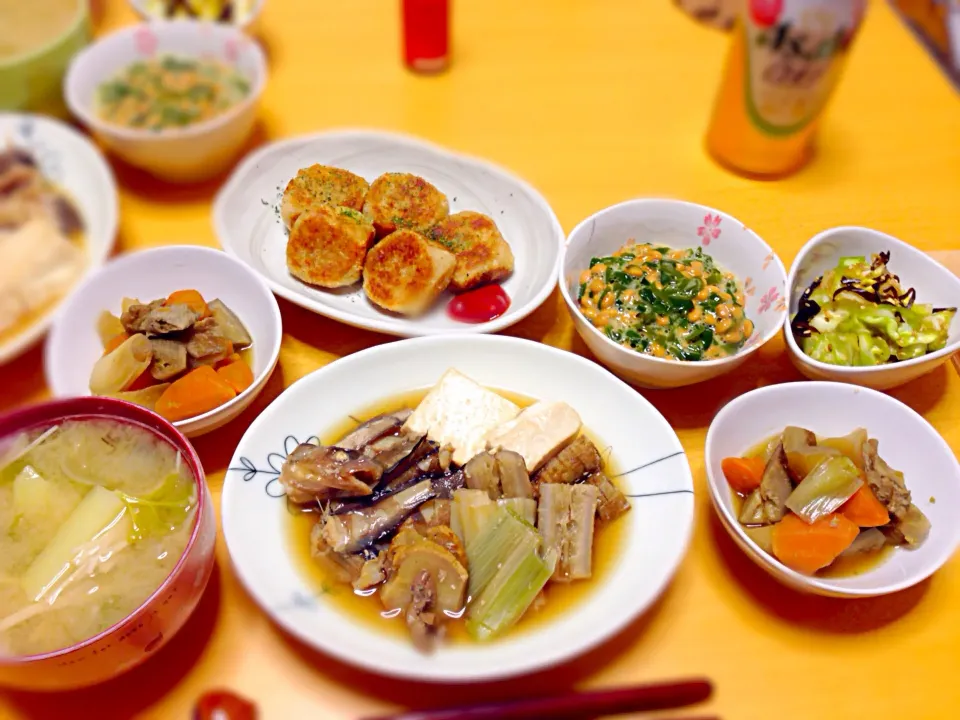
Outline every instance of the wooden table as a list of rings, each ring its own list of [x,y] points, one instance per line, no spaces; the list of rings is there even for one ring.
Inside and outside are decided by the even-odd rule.
[[[535,184],[551,202],[566,230],[600,207],[636,196],[667,195],[710,204],[741,218],[771,243],[788,265],[804,241],[829,225],[860,224],[879,228],[928,251],[960,247],[956,205],[960,190],[960,103],[950,85],[883,2],[874,2],[822,131],[819,158],[788,181],[761,183],[737,178],[715,166],[702,151],[702,139],[728,38],[692,23],[666,0],[456,0],[453,70],[440,77],[416,77],[401,67],[397,0],[268,0],[260,27],[272,66],[255,143],[342,126],[368,126],[409,132],[502,164]],[[266,718],[346,719],[401,706],[426,705],[691,675],[709,676],[718,688],[709,710],[737,720],[886,717],[910,719],[954,717],[960,706],[960,557],[915,589],[880,599],[845,601],[801,596],[780,586],[752,564],[727,538],[708,503],[702,459],[705,430],[716,411],[731,398],[756,386],[798,379],[777,338],[739,374],[692,389],[644,393],[675,427],[689,456],[697,487],[696,531],[689,554],[660,602],[613,641],[558,669],[530,678],[478,687],[426,687],[363,674],[284,638],[238,585],[221,541],[215,575],[196,615],[176,639],[145,666],[106,686],[60,696],[0,695],[0,718],[186,718],[197,696],[214,685],[232,688],[256,700]],[[389,339],[338,324],[281,301],[285,334],[279,367],[257,405],[232,425],[196,442],[218,501],[226,465],[246,426],[286,385],[341,356]],[[120,250],[126,251],[170,243],[216,244],[210,220],[210,200],[222,180],[191,188],[165,186],[128,167],[115,167],[121,188]],[[892,393],[922,413],[952,445],[960,450],[960,378],[949,365]],[[508,332],[586,354],[556,293],[535,314]],[[5,368],[1,406],[11,407],[46,397],[39,348]],[[103,33],[135,19],[125,2],[114,0],[99,12],[98,32]]]

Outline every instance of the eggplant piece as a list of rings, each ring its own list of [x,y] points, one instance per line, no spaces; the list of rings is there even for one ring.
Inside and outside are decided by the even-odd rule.
[[[465,476],[462,470],[452,472],[448,472],[431,478],[434,490],[437,498],[448,499],[452,499],[454,492],[459,489],[465,487]]]
[[[592,565],[594,522],[599,495],[598,489],[594,485],[582,484],[549,483],[541,485],[537,525],[543,538],[544,553],[556,552],[557,563],[552,576],[553,581],[565,582],[590,578],[592,574]]]
[[[398,433],[401,429],[403,424],[412,412],[409,408],[392,413],[379,415],[362,423],[356,428],[335,443],[336,446],[346,449],[359,449],[385,436]]]
[[[359,552],[397,527],[423,503],[434,498],[436,494],[431,480],[424,480],[365,508],[327,517],[322,530],[325,540],[335,552],[354,553]]]
[[[362,449],[363,454],[379,463],[384,470],[384,474],[390,473],[404,460],[414,452],[419,444],[423,441],[424,437],[407,433],[397,435],[387,435],[366,445]]]
[[[187,369],[187,349],[181,342],[157,338],[151,338],[150,343],[153,353],[153,357],[150,367],[150,374],[155,380],[163,382],[172,379]]]
[[[597,509],[597,517],[604,523],[608,523],[618,518],[630,510],[631,506],[629,501],[610,479],[603,472],[596,472],[587,478],[586,482],[596,487],[599,492],[599,499]]]
[[[240,349],[250,346],[253,341],[249,333],[239,318],[228,306],[217,298],[206,304],[222,335],[231,342],[236,349]]]
[[[534,489],[527,471],[524,458],[516,452],[503,450],[495,455],[497,469],[500,480],[502,495],[508,498],[534,498]]]
[[[497,464],[493,455],[484,451],[476,455],[466,463],[463,469],[467,488],[481,490],[487,492],[491,500],[496,500],[501,496],[499,475],[497,471]]]
[[[760,524],[772,524],[780,521],[784,517],[787,500],[793,491],[793,487],[787,469],[787,459],[782,440],[777,446],[765,467],[758,492],[762,510]]]
[[[905,484],[902,473],[891,468],[878,454],[878,440],[869,438],[862,446],[864,470],[867,482],[877,498],[899,522],[904,520],[911,506],[911,495]]]
[[[382,476],[382,467],[375,461],[358,452],[330,446],[316,446],[309,444],[301,444],[287,458],[282,466],[279,481],[289,500],[295,503],[304,504],[316,501],[323,501],[338,497],[370,495],[373,491],[372,487]]]
[[[409,486],[423,476],[434,476],[442,474],[444,470],[440,462],[439,447],[425,438],[410,455],[390,472],[385,473],[375,492],[384,496]]]
[[[541,484],[550,483],[574,483],[586,475],[601,470],[602,462],[599,452],[593,443],[582,434],[545,464],[535,477],[536,481]]]

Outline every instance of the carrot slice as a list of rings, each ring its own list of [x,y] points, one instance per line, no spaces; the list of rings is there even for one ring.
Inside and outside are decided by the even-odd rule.
[[[754,457],[750,458],[729,457],[723,459],[721,465],[722,470],[730,486],[737,492],[741,494],[748,494],[754,490],[760,485],[765,465],[763,459]]]
[[[810,525],[799,517],[790,513],[774,526],[772,533],[772,544],[775,557],[786,566],[799,572],[811,574],[831,564],[853,541],[859,533],[859,526],[841,514],[835,513],[822,517]]]
[[[238,394],[244,391],[253,384],[254,378],[251,368],[246,362],[241,359],[216,370],[217,374],[227,382]]]
[[[107,355],[118,347],[130,337],[126,332],[121,332],[110,339],[104,346],[103,355]]]
[[[234,352],[227,357],[219,361],[213,366],[218,370],[231,364],[242,360],[241,355],[238,353]]]
[[[879,501],[869,485],[865,483],[841,507],[839,512],[848,519],[861,527],[877,527],[885,525],[891,520],[886,507]]]
[[[209,366],[202,366],[191,371],[170,385],[157,401],[155,411],[167,420],[176,421],[192,417],[214,409],[227,402],[236,396],[235,390]]]
[[[164,303],[165,305],[184,304],[199,313],[202,319],[209,317],[211,314],[208,306],[202,295],[197,290],[191,289],[179,290],[170,294]]]

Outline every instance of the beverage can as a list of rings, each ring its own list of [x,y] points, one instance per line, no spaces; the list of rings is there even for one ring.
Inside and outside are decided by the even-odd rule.
[[[851,44],[864,14],[867,0],[743,0],[707,137],[707,149],[723,164],[741,172],[763,176],[787,174],[803,165],[810,156],[818,121],[838,81]]]

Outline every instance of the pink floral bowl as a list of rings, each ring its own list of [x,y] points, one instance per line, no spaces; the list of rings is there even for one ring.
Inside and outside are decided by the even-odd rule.
[[[0,441],[16,433],[36,427],[45,427],[71,419],[104,418],[145,428],[177,449],[194,474],[200,490],[194,526],[183,554],[171,573],[142,605],[127,617],[98,635],[69,647],[43,654],[17,657],[0,657],[0,685],[27,690],[62,690],[87,686],[110,679],[142,663],[163,646],[185,623],[199,602],[212,572],[215,554],[216,520],[200,459],[186,438],[169,423],[151,411],[123,401],[108,398],[78,397],[31,406],[0,417]]]
[[[738,220],[720,211],[699,204],[669,199],[636,199],[611,206],[592,215],[575,227],[568,237],[562,254],[559,287],[580,336],[599,361],[625,380],[642,387],[669,388],[685,386],[708,380],[735,369],[778,332],[786,316],[786,272],[778,256],[759,236]],[[580,311],[578,300],[580,277],[594,257],[608,256],[631,240],[679,249],[700,248],[714,259],[719,267],[734,274],[745,291],[745,315],[754,323],[755,329],[748,341],[736,354],[725,358],[701,361],[681,361],[659,358],[619,345],[594,326]]]

